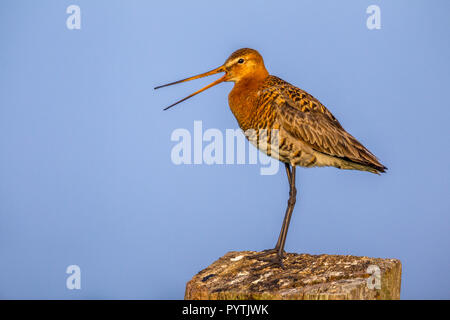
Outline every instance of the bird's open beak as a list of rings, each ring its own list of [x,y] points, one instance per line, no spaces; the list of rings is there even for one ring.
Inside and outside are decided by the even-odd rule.
[[[225,67],[221,66],[217,68],[207,72],[181,80],[163,85],[154,88],[154,89],[158,89],[164,87],[180,83],[189,81],[216,74],[221,72],[225,72]],[[182,99],[163,109],[166,110],[202,92],[226,80],[226,73],[225,75],[208,85],[201,89]]]

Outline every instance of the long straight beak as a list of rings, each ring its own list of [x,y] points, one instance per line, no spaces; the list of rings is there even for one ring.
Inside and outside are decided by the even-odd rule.
[[[212,75],[222,72],[225,72],[223,66],[217,68],[207,72],[171,83],[155,87],[154,89],[158,89],[164,87],[181,83],[193,80]],[[201,89],[182,99],[172,104],[165,108],[163,109],[166,110],[192,97],[218,84],[225,81],[226,77],[226,75],[225,75],[208,85]]]

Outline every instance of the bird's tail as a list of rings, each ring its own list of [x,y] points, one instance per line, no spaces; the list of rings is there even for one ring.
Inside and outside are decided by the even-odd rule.
[[[378,162],[378,164],[372,163],[365,163],[355,162],[348,159],[344,159],[344,160],[340,167],[342,169],[358,170],[362,171],[366,171],[377,174],[384,173],[388,168]]]

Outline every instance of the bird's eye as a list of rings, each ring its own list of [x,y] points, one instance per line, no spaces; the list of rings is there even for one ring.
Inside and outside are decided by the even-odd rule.
[[[243,60],[242,58],[238,60],[239,65],[240,64],[244,63],[244,58]]]

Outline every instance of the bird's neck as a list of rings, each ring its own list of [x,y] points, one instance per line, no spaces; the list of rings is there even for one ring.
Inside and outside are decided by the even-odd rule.
[[[257,129],[252,127],[257,110],[258,91],[268,76],[268,72],[264,77],[264,75],[256,77],[247,77],[237,80],[229,96],[229,105],[232,112],[236,118],[242,130]]]

